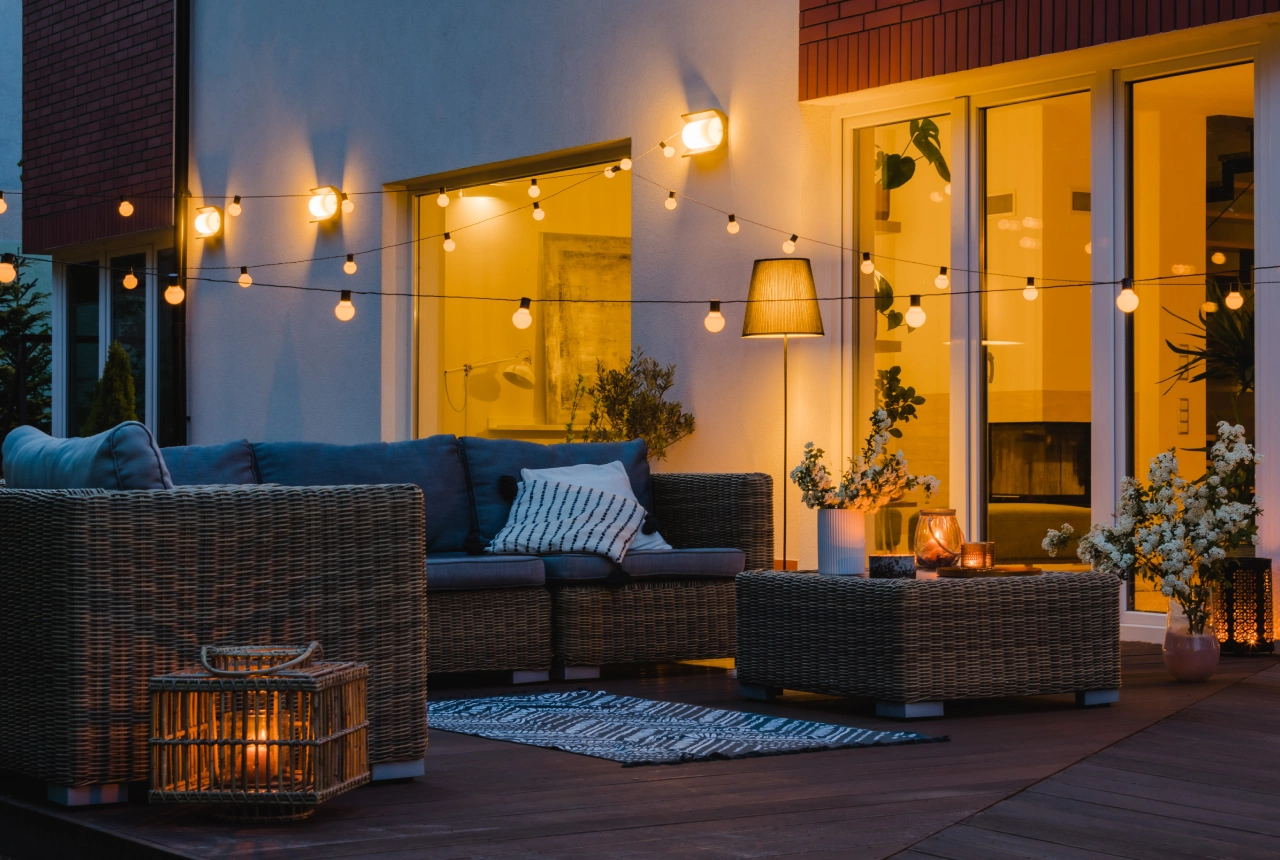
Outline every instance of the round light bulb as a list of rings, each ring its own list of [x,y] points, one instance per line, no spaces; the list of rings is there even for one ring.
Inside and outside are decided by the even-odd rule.
[[[708,313],[704,319],[704,326],[709,332],[714,333],[720,332],[725,327],[725,319],[720,310],[720,301],[710,301],[710,308]]]
[[[1234,284],[1223,301],[1226,307],[1232,310],[1238,310],[1244,305],[1244,298],[1242,294]]]
[[[942,202],[944,198],[943,194],[937,191],[934,191],[930,193],[929,197],[931,201],[937,203]]]
[[[450,199],[444,188],[441,188],[436,200],[437,204],[441,207],[446,207],[449,205]]]
[[[1091,255],[1092,251],[1092,245],[1091,241],[1087,242],[1084,248],[1086,254]]]
[[[0,214],[3,214],[8,209],[7,203],[4,198],[3,191],[0,191]]]
[[[342,290],[340,296],[340,300],[335,307],[334,312],[337,319],[344,322],[350,321],[356,314],[356,310],[351,300],[351,292],[348,290]]]
[[[530,309],[531,302],[529,298],[522,298],[520,302],[520,307],[513,313],[512,318],[513,325],[518,329],[527,329],[532,323],[532,317]]]
[[[119,214],[124,217],[128,217],[132,215],[134,211],[134,206],[126,199],[122,197],[119,204],[118,209]]]
[[[1200,311],[1207,315],[1215,312],[1218,310],[1218,306],[1216,302],[1210,301],[1206,301],[1201,306]]]
[[[185,292],[182,287],[176,284],[170,284],[166,289],[164,295],[166,302],[172,305],[177,305],[182,303],[185,297]]]
[[[872,274],[875,270],[874,262],[870,259],[870,253],[864,252],[862,261],[860,265],[860,271],[865,274]]]
[[[1034,301],[1038,296],[1038,290],[1035,285],[1035,281],[1034,277],[1028,277],[1027,279],[1026,286],[1022,292],[1023,297],[1028,301]]]
[[[939,275],[935,276],[934,283],[939,290],[946,289],[949,285],[949,278],[947,270],[947,267],[941,267]]]
[[[354,202],[349,198],[347,194],[343,193],[341,197],[341,209],[344,214],[351,214],[354,210]]]
[[[1128,314],[1134,312],[1139,304],[1139,298],[1132,288],[1132,281],[1128,278],[1124,278],[1121,283],[1122,288],[1116,299],[1116,306],[1122,312]]]
[[[242,266],[238,280],[239,286],[246,288],[252,285],[253,280],[246,266]]]
[[[125,289],[130,290],[136,288],[138,284],[138,280],[132,268],[131,268],[122,280],[122,284]]]
[[[353,254],[347,254],[346,259],[343,265],[343,270],[346,274],[351,275],[356,273],[358,267]]]
[[[1173,264],[1171,267],[1171,273],[1174,275],[1184,275],[1193,273],[1194,267],[1187,264]]]
[[[15,255],[5,253],[0,260],[0,283],[7,284],[12,283],[17,276],[17,272],[15,264],[16,259]]]
[[[449,233],[444,233],[443,249],[447,252],[452,252],[456,247],[456,243],[451,239]]]
[[[921,327],[926,321],[927,317],[921,305],[919,296],[911,296],[910,300],[911,304],[908,310],[904,316],[904,320],[909,327],[916,328]]]
[[[633,163],[632,159],[628,157],[625,157],[620,160],[619,165],[620,169],[628,171],[632,169]]]
[[[798,240],[798,236],[794,234],[782,243],[782,249],[784,253],[791,254],[796,250],[796,243]]]
[[[238,195],[233,197],[233,201],[227,206],[227,214],[230,216],[236,217],[242,214],[241,197]]]
[[[532,217],[539,222],[545,218],[545,211],[541,209],[540,205],[536,202],[533,205]]]
[[[606,178],[613,178],[617,171],[617,166],[611,165],[603,171]]]
[[[662,149],[663,155],[668,158],[675,156],[675,149],[664,141],[659,144]]]
[[[536,198],[540,195],[541,191],[538,185],[538,180],[533,177],[527,194],[532,198]]]
[[[1214,252],[1211,256],[1211,260],[1214,264],[1219,265],[1225,264],[1226,260],[1226,256],[1221,252]]]
[[[677,208],[678,203],[675,191],[670,191],[668,197],[664,202],[665,209],[672,210]]]
[[[740,231],[740,226],[736,220],[735,216],[731,214],[728,218],[726,229],[729,234],[736,234]]]
[[[952,186],[949,182],[945,184],[944,189],[945,194],[949,196],[952,194]]]

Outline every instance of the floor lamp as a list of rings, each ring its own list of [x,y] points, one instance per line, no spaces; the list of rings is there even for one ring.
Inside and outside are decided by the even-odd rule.
[[[742,334],[744,338],[783,338],[783,398],[784,402],[782,496],[782,567],[787,568],[787,477],[790,471],[787,448],[788,424],[788,339],[795,337],[820,337],[825,335],[809,258],[788,258],[756,260],[753,268]]]

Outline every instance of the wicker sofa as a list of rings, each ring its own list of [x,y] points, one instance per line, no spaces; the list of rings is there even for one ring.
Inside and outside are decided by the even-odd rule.
[[[295,644],[318,640],[331,658],[369,662],[369,754],[375,777],[390,778],[421,774],[427,743],[422,491],[414,485],[315,487],[234,486],[118,491],[0,489],[0,571],[4,571],[0,642],[0,767],[48,782],[52,799],[73,803],[121,799],[126,782],[147,779],[149,723],[148,678],[194,665],[202,644]]]

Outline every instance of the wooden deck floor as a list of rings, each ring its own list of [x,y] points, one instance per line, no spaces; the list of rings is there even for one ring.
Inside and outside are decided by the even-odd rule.
[[[916,723],[915,730],[951,736],[951,743],[841,751],[627,770],[607,761],[442,732],[432,732],[425,779],[361,789],[322,807],[315,820],[288,827],[230,828],[191,812],[134,804],[74,810],[57,809],[10,784],[0,799],[0,857],[52,856],[330,858],[723,858],[992,858],[1280,858],[1280,664],[1269,658],[1225,660],[1217,677],[1208,684],[1178,685],[1167,680],[1156,648],[1126,648],[1122,702],[1107,709],[1077,711],[1067,696],[953,704],[944,719]],[[791,693],[773,704],[739,701],[735,683],[720,669],[684,666],[652,668],[586,684],[546,685],[553,689],[581,687],[876,728],[902,725],[874,718],[871,702]],[[511,692],[511,688],[434,686],[432,698]]]

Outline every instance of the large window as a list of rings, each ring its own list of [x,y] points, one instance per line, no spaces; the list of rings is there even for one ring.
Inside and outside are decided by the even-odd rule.
[[[1089,95],[1081,93],[989,109],[985,114],[982,349],[985,384],[985,530],[1001,562],[1049,562],[1040,544],[1048,529],[1070,523],[1083,534],[1090,522],[1090,366],[1090,214],[1091,208]]]
[[[1219,419],[1243,424],[1251,441],[1254,437],[1253,365],[1254,341],[1252,268],[1254,257],[1253,66],[1245,64],[1133,84],[1132,91],[1132,150],[1133,274],[1140,303],[1132,318],[1133,471],[1144,478],[1150,459],[1161,451],[1176,448],[1185,474],[1199,474]],[[1138,582],[1130,598],[1136,610],[1165,611],[1168,602],[1150,583]]]
[[[110,340],[121,344],[129,357],[135,389],[135,410],[140,419],[146,415],[146,325],[147,321],[146,255],[140,253],[111,258],[109,275],[111,304]],[[126,287],[126,277],[134,274],[133,287]]]
[[[96,261],[66,265],[65,274],[68,315],[67,410],[66,430],[68,436],[78,436],[88,416],[100,368],[100,305],[99,268]]]
[[[865,129],[858,133],[860,248],[870,251],[874,272],[860,275],[863,360],[867,360],[866,341],[873,341],[875,378],[898,366],[902,385],[913,387],[926,401],[917,408],[918,418],[901,426],[902,437],[890,443],[905,453],[913,474],[934,476],[940,480],[940,490],[926,505],[946,508],[950,499],[949,445],[950,291],[948,278],[940,279],[941,267],[949,265],[951,196],[949,157],[951,148],[950,117],[942,116]],[[916,491],[882,509],[867,526],[874,529],[874,548],[883,552],[909,552],[919,509],[926,504],[923,491]],[[863,408],[854,417],[854,445],[859,445],[869,430]],[[914,295],[927,318],[922,326],[911,326],[906,319]]]
[[[605,178],[602,165],[537,174],[538,197],[530,197],[531,176],[448,190],[449,205],[440,207],[436,192],[418,198],[419,278],[423,293],[444,297],[422,301],[417,322],[420,377],[417,434],[446,433],[524,438],[540,441],[562,441],[570,418],[585,424],[586,410],[573,411],[580,378],[589,386],[595,379],[597,359],[612,369],[625,365],[631,352],[631,332],[631,176],[626,170]],[[534,300],[527,327],[518,327],[512,320],[521,296]]]

